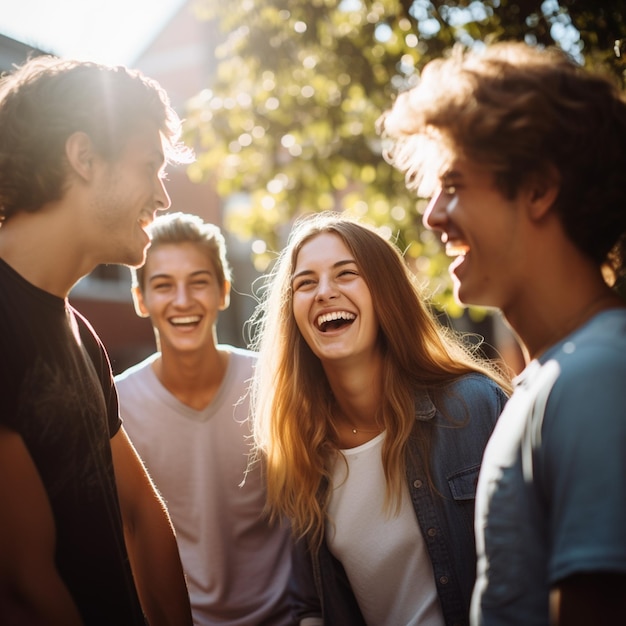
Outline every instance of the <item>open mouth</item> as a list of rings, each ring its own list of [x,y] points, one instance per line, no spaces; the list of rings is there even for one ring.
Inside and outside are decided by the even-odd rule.
[[[334,312],[323,314],[318,317],[316,321],[317,326],[323,333],[331,330],[337,330],[341,328],[352,324],[356,318],[355,314],[345,311],[338,311]]]
[[[170,318],[169,321],[173,326],[182,327],[189,327],[197,325],[201,321],[201,316],[184,316]]]
[[[447,256],[453,257],[460,256],[465,256],[469,251],[469,245],[459,242],[450,241],[446,243],[445,251]]]

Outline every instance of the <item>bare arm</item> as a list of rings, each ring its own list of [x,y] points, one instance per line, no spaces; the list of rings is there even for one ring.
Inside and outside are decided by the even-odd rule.
[[[157,493],[124,429],[120,428],[111,441],[116,480],[122,512],[126,544],[141,603],[151,626],[183,626],[192,622],[189,598],[173,528],[163,502]]]
[[[620,573],[591,573],[574,575],[563,580],[551,593],[551,623],[555,626],[579,626],[619,624],[626,622],[626,574]]]
[[[55,525],[48,498],[34,463],[20,435],[0,425],[0,563],[0,624],[20,623],[45,626],[73,626],[82,624],[78,610],[67,588],[59,575],[54,562],[55,548]]]

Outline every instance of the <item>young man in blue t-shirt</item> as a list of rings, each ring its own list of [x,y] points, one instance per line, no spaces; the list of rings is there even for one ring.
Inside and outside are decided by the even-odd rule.
[[[420,85],[398,97],[393,109],[380,119],[381,130],[390,141],[388,159],[406,173],[409,185],[432,198],[423,216],[426,227],[440,232],[447,254],[455,258],[450,267],[456,298],[462,303],[499,308],[523,345],[528,362],[487,446],[478,486],[476,517],[478,576],[472,603],[473,625],[622,624],[626,608],[626,307],[613,284],[624,280],[626,252],[626,101],[606,78],[584,70],[558,50],[533,48],[521,43],[501,43],[432,62],[423,70]]]

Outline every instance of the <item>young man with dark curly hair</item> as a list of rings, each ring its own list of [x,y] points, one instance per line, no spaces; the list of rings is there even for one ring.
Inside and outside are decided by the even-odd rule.
[[[499,308],[523,345],[529,360],[487,446],[478,485],[476,513],[478,576],[471,607],[474,625],[622,624],[626,610],[626,307],[612,286],[624,279],[626,242],[626,100],[608,78],[585,70],[557,49],[540,49],[517,43],[501,43],[468,52],[458,51],[425,67],[419,85],[401,95],[380,121],[390,160],[406,174],[409,186],[433,197],[423,216],[426,227],[439,231],[448,254],[454,258],[450,270],[459,302]]]

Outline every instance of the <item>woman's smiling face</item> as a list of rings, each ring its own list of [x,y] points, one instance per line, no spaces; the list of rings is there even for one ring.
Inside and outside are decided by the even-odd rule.
[[[339,235],[329,232],[322,232],[307,240],[298,251],[292,278],[292,302],[294,318],[302,336],[315,355],[325,364],[356,358],[369,358],[377,349],[377,340],[379,325],[374,309],[370,291],[351,252]]]

